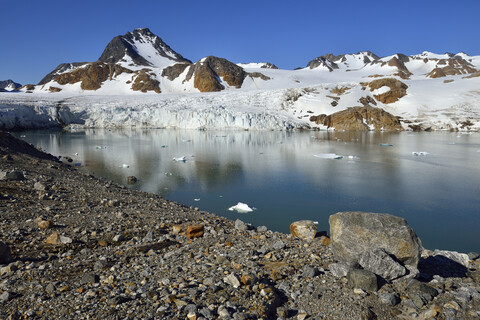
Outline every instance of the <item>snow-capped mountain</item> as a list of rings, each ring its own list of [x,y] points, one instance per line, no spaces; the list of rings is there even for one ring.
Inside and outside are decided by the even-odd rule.
[[[92,127],[142,127],[276,129],[312,128],[346,130],[480,130],[480,56],[471,56],[462,52],[455,54],[438,54],[427,52],[409,56],[399,53],[382,58],[369,51],[339,55],[329,54],[318,57],[309,62],[306,67],[294,70],[283,70],[270,63],[233,63],[225,59],[213,56],[203,58],[194,63],[176,52],[148,29],[136,29],[111,40],[97,61],[61,64],[36,85],[25,85],[20,91],[34,94],[0,96],[0,127],[7,128],[74,124]]]
[[[147,28],[141,29],[136,29],[132,32],[128,32],[124,35],[113,38],[109,43],[98,60],[99,62],[110,63],[114,64],[119,63],[125,68],[138,67],[149,67],[164,68],[178,62],[192,62],[184,58],[178,53],[171,49],[161,38],[154,34]]]
[[[10,79],[7,79],[9,80],[0,81],[0,91],[7,92],[15,91],[21,87],[21,84],[17,83]]]

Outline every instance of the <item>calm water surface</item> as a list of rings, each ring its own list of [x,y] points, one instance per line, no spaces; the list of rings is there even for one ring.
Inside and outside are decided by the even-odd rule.
[[[160,130],[88,130],[72,133],[45,131],[26,132],[17,134],[27,141],[55,155],[69,156],[95,174],[124,184],[127,176],[134,175],[140,180],[134,187],[145,191],[157,193],[168,199],[234,219],[238,218],[255,225],[265,225],[274,230],[288,233],[290,222],[302,219],[318,221],[320,230],[329,230],[328,216],[339,211],[356,210],[388,213],[404,217],[420,237],[424,246],[429,249],[438,248],[465,252],[480,251],[480,134],[440,133],[411,133],[279,132]],[[257,209],[250,213],[230,212],[228,208],[241,201]],[[344,159],[324,159],[313,156],[331,153],[343,155]],[[186,156],[186,162],[174,162],[172,158]],[[411,152],[426,152],[429,154],[416,156]]]

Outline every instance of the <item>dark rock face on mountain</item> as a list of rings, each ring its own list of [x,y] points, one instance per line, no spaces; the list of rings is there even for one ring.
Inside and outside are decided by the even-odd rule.
[[[1,81],[0,82],[0,91],[5,92],[18,90],[22,85],[18,83],[17,83],[10,79],[7,80]]]
[[[395,56],[387,62],[382,63],[382,66],[386,64],[391,67],[395,67],[398,69],[398,73],[396,75],[400,76],[403,79],[408,79],[412,74],[408,69],[405,64],[405,63],[409,62],[410,58],[402,54],[398,54]]]
[[[444,77],[450,75],[473,74],[477,72],[473,65],[468,62],[459,56],[454,57],[449,59],[440,59],[438,62],[437,67],[427,74],[427,77],[434,78]]]
[[[151,43],[153,47],[159,55],[174,61],[181,62],[191,62],[183,57],[179,54],[171,49],[162,39],[154,34],[147,28],[140,29],[136,29],[132,32],[128,32],[122,36],[118,36],[111,40],[98,60],[99,62],[116,63],[121,61],[125,54],[129,55],[134,63],[138,65],[151,66],[152,64],[143,57],[139,55],[135,47],[135,43],[143,43],[147,41]]]
[[[231,62],[225,59],[211,56],[203,59],[191,66],[186,77],[186,81],[189,81],[194,76],[194,87],[203,92],[209,92],[220,91],[224,88],[220,82],[220,77],[230,86],[240,88],[247,74],[242,68]]]
[[[318,57],[308,63],[307,66],[308,68],[313,69],[322,66],[326,68],[330,71],[332,71],[339,68],[338,65],[347,61],[348,54],[340,55],[334,55],[330,53],[323,56]],[[363,63],[366,64],[370,63],[379,59],[379,57],[369,51],[364,52],[360,52],[355,55],[359,56],[363,56]]]
[[[261,68],[270,69],[277,69],[279,68],[275,65],[271,63],[268,62],[266,63],[261,66]]]
[[[162,77],[166,77],[168,80],[172,81],[179,77],[185,70],[185,69],[193,64],[190,63],[177,63],[177,64],[164,68],[161,75]]]
[[[380,108],[368,106],[363,107],[354,107],[329,115],[324,114],[310,117],[310,121],[327,126],[329,128],[335,128],[335,130],[362,131],[370,131],[372,127],[376,131],[384,130],[389,131],[398,131],[403,130],[399,117],[394,116]]]

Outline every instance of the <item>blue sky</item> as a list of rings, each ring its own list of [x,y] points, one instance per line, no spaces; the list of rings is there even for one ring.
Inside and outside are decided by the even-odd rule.
[[[194,62],[209,54],[222,57],[234,62],[271,62],[284,69],[303,67],[311,60],[327,53],[342,54],[370,50],[381,57],[397,53],[416,54],[426,50],[438,53],[463,51],[471,55],[480,55],[480,18],[480,0],[441,1],[420,0],[388,1],[301,1],[264,1],[258,0],[224,1],[133,1],[85,0],[81,1],[61,0],[26,0],[22,1],[0,0],[0,29],[2,33],[0,49],[0,80],[12,79],[23,84],[37,82],[60,63],[69,62],[96,61],[110,40],[117,35],[122,35],[135,28],[146,27],[159,36],[176,51]]]

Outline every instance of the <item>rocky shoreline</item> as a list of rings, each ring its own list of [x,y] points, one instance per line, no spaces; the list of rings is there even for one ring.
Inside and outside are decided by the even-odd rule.
[[[327,234],[319,231],[313,240],[273,232],[262,226],[250,226],[239,220],[234,221],[168,201],[159,196],[130,189],[91,175],[41,152],[5,133],[0,132],[0,256],[0,319],[9,319],[324,319],[480,319],[480,262],[476,253],[464,255],[423,250],[417,272],[388,281],[376,275],[377,286],[363,289],[353,284],[352,275],[341,274]]]

